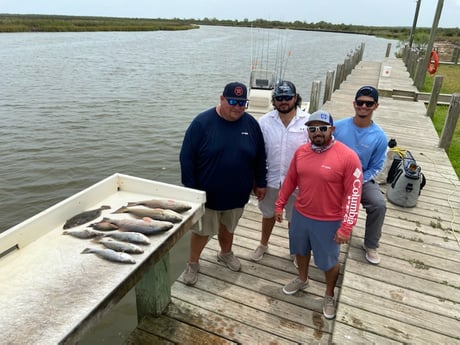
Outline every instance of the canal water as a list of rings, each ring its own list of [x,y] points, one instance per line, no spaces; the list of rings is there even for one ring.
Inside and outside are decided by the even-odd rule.
[[[284,79],[293,81],[304,100],[309,101],[312,80],[325,80],[327,70],[333,70],[361,44],[365,43],[364,61],[382,61],[389,43],[396,47],[397,42],[364,35],[299,31],[204,26],[196,30],[165,32],[17,33],[0,34],[0,157],[0,233],[37,213],[116,172],[173,184],[180,185],[178,156],[184,132],[195,115],[205,109],[215,106],[226,83],[237,80],[248,83],[251,65],[257,60],[260,65],[269,67],[277,61],[282,61]],[[131,293],[83,340],[83,344],[121,343],[137,322],[133,294]],[[180,274],[187,256],[188,244],[186,236],[171,253],[173,280]]]

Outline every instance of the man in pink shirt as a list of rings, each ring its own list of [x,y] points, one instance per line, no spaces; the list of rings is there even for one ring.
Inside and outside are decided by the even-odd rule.
[[[284,208],[291,194],[298,188],[298,192],[293,211],[289,233],[290,251],[297,259],[299,275],[282,289],[285,294],[293,294],[308,286],[308,270],[312,250],[316,265],[325,272],[326,282],[326,289],[323,307],[323,315],[328,319],[334,319],[336,311],[334,292],[340,269],[338,261],[340,250],[340,244],[348,243],[352,229],[356,223],[360,205],[362,182],[362,171],[360,161],[356,153],[345,145],[335,140],[333,136],[334,128],[331,114],[321,110],[311,114],[306,124],[308,131],[310,142],[299,147],[296,151],[292,160],[286,177],[282,185],[275,206],[275,216],[277,221],[281,222]]]

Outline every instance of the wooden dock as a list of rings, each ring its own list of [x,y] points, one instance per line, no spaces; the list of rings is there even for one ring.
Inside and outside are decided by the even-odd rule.
[[[396,138],[399,147],[410,150],[428,180],[416,207],[404,209],[389,203],[379,250],[382,261],[378,266],[368,264],[361,249],[364,233],[365,212],[362,210],[350,244],[342,247],[341,260],[343,264],[336,292],[338,307],[336,319],[331,321],[325,319],[321,313],[325,284],[323,273],[312,263],[309,274],[310,284],[308,288],[291,296],[284,295],[280,289],[296,275],[296,270],[289,257],[287,223],[277,224],[270,239],[269,253],[258,264],[249,260],[249,253],[258,245],[261,225],[261,215],[253,201],[248,204],[236,232],[233,250],[242,262],[242,272],[232,272],[216,261],[216,256],[219,246],[216,238],[210,241],[202,254],[199,280],[194,287],[185,286],[180,277],[172,286],[172,301],[160,317],[146,316],[127,340],[126,344],[337,344],[375,343],[380,344],[460,344],[460,206],[460,183],[444,151],[438,148],[438,137],[430,119],[425,116],[425,103],[405,100],[394,96],[380,98],[380,106],[373,118],[386,132],[389,138]],[[381,62],[361,62],[322,108],[330,111],[336,119],[354,115],[352,103],[356,89],[365,84],[378,87],[382,94],[392,95],[392,90],[416,91],[401,60],[388,58]],[[381,76],[382,66],[391,66],[391,75]]]

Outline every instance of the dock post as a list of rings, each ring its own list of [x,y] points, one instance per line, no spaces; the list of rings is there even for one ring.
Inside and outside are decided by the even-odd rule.
[[[457,47],[453,50],[451,62],[455,63],[453,64],[458,64],[459,57],[460,53],[460,48]]]
[[[390,43],[388,43],[387,46],[385,57],[388,58],[390,54],[392,44]]]
[[[310,114],[319,109],[320,94],[321,88],[321,81],[319,80],[315,80],[312,82],[311,95],[310,100],[309,111],[308,111]]]
[[[444,149],[446,152],[449,149],[451,141],[453,137],[458,120],[460,111],[460,93],[456,93],[452,95],[452,96],[448,111],[442,131],[439,143],[439,147]]]
[[[337,66],[334,85],[333,91],[334,91],[340,88],[340,86],[343,80],[342,75],[343,75],[343,71],[344,67],[343,64],[337,64]]]
[[[330,100],[332,95],[333,89],[334,76],[335,72],[333,70],[329,70],[327,73],[326,78],[324,94],[323,104]]]
[[[441,75],[436,75],[435,78],[433,85],[429,102],[426,114],[426,116],[429,116],[432,120],[437,105],[438,99],[442,85],[443,79],[444,77]]]
[[[137,313],[138,321],[148,314],[151,314],[158,317],[165,309],[171,301],[171,290],[169,266],[169,251],[148,271],[143,276],[141,280],[135,286]]]

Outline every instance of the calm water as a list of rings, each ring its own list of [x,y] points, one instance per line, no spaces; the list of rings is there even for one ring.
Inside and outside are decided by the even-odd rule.
[[[236,80],[248,83],[251,62],[256,55],[271,66],[277,54],[290,55],[285,61],[285,78],[294,82],[303,98],[309,100],[311,82],[316,79],[324,81],[327,70],[335,70],[350,52],[365,42],[364,60],[382,61],[389,41],[368,36],[280,30],[252,30],[248,28],[203,27],[197,30],[173,32],[24,33],[0,34],[0,160],[0,228],[1,232],[98,181],[117,172],[180,185],[178,155],[184,131],[197,113],[216,104],[225,83]],[[111,321],[103,323],[92,339],[113,344],[121,341],[125,328],[130,329],[135,322],[135,310],[122,304],[121,311],[115,318],[116,325]]]

